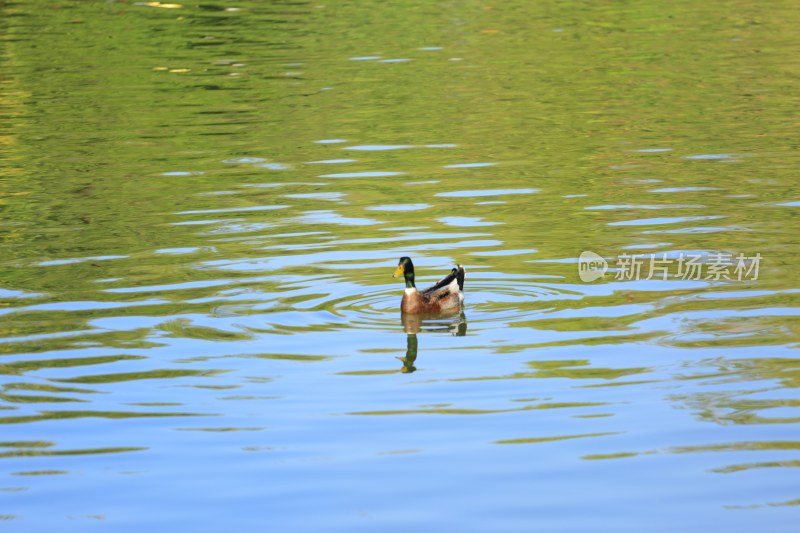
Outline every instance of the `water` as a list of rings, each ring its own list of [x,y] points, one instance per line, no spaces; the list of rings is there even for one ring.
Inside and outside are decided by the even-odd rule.
[[[1,127],[0,214],[1,516],[8,531],[84,530],[93,522],[124,532],[154,526],[214,532],[226,527],[279,531],[589,531],[794,531],[797,523],[800,406],[797,142],[797,11],[789,1],[760,6],[730,2],[595,5],[579,2],[477,4],[241,2],[229,5],[65,1],[53,5],[26,1],[0,5]],[[402,283],[390,277],[402,254],[414,258],[419,285],[438,280],[457,262],[467,266],[466,306],[462,315],[421,319],[399,316]],[[708,266],[718,253],[762,257],[758,278],[680,279],[678,258],[699,254]],[[617,260],[625,254],[653,254],[670,262],[669,279],[625,279]],[[587,284],[579,279],[578,256],[591,250],[610,262],[604,278]]]

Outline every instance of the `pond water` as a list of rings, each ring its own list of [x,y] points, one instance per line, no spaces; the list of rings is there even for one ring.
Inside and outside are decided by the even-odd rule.
[[[229,4],[0,1],[0,246],[0,516],[7,531],[139,531],[152,526],[183,530],[360,531],[796,531],[800,501],[800,359],[800,241],[797,96],[800,90],[796,3],[731,2],[363,2],[241,1]],[[400,317],[401,282],[391,277],[400,255],[414,259],[419,286],[434,282],[460,262],[467,270],[464,313],[431,318]],[[597,279],[582,282],[581,253],[594,252]]]

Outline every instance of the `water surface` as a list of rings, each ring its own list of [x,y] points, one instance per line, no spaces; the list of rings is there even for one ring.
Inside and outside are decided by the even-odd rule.
[[[208,531],[229,527],[281,531],[795,531],[797,522],[800,408],[797,142],[797,12],[793,3],[683,2],[668,5],[509,1],[499,4],[240,2],[234,5],[64,1],[57,3],[0,3],[0,156],[0,423],[0,517],[9,531],[84,531],[91,522],[128,532],[152,526]],[[435,282],[457,262],[468,268],[464,314],[431,318],[400,317],[402,284],[390,277],[401,255],[413,257],[419,285]],[[702,256],[705,269],[718,256],[762,256],[758,278],[733,274],[681,279],[678,257]],[[664,275],[626,279],[617,260],[626,253],[672,261]],[[610,261],[603,279],[581,282],[577,257],[589,250]]]

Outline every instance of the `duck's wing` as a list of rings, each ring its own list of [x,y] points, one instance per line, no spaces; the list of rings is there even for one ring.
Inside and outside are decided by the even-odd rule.
[[[463,291],[465,272],[464,268],[460,264],[456,267],[454,267],[448,275],[434,285],[422,291],[422,297],[429,298],[440,293],[445,294],[456,291],[456,287],[452,286],[454,281],[456,282],[457,290],[459,291]]]

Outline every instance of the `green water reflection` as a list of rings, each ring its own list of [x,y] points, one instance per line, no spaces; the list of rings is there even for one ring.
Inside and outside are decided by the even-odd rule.
[[[800,91],[796,32],[800,16],[793,2],[502,2],[263,2],[203,3],[0,1],[0,425],[0,478],[5,526],[27,531],[78,528],[86,517],[125,531],[175,525],[211,532],[224,524],[243,529],[372,531],[416,528],[467,531],[505,530],[792,531],[796,523],[798,446],[799,218],[796,96]],[[464,314],[429,318],[399,314],[402,288],[385,275],[406,254],[423,273],[442,273],[458,262],[467,267]],[[680,279],[673,263],[668,279],[616,280],[615,258],[623,254],[762,256],[758,279]],[[576,261],[585,250],[609,259],[611,268],[600,281],[582,283]]]

